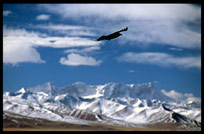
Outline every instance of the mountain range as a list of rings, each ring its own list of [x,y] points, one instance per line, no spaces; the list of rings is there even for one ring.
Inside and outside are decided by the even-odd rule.
[[[88,85],[82,82],[78,82],[58,89],[52,82],[48,82],[31,88],[22,88],[15,92],[4,92],[3,97],[3,111],[5,116],[16,114],[29,118],[39,118],[54,121],[60,121],[78,124],[88,124],[92,123],[113,124],[124,126],[141,127],[145,127],[149,125],[160,123],[167,124],[178,124],[179,128],[190,130],[201,130],[201,107],[194,107],[193,103],[179,103],[167,96],[155,87],[152,83],[134,84],[124,84],[111,82],[103,85]]]

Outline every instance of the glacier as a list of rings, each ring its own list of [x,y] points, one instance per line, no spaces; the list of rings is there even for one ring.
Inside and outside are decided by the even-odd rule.
[[[85,124],[87,123],[96,122],[108,124],[130,125],[135,126],[144,124],[167,123],[181,123],[185,127],[192,127],[201,128],[201,107],[194,107],[193,103],[185,104],[180,104],[164,94],[159,90],[154,87],[153,83],[131,84],[124,84],[111,82],[103,85],[88,85],[82,82],[78,82],[58,89],[52,82],[48,82],[41,85],[29,88],[22,88],[15,92],[5,92],[3,95],[3,109],[4,113],[14,113],[29,117],[38,118],[42,118],[51,120]]]

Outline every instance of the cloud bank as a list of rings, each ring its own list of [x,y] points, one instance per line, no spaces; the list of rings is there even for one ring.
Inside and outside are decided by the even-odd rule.
[[[162,45],[168,45],[174,47],[189,49],[201,49],[201,7],[193,5],[187,4],[64,4],[48,5],[44,4],[37,7],[51,13],[56,14],[61,16],[65,19],[71,19],[75,21],[80,24],[85,24],[88,26],[94,26],[99,29],[100,29],[99,33],[107,33],[128,26],[130,30],[126,33],[126,37],[118,40],[122,44],[126,44],[126,43],[139,46],[141,43],[146,44],[150,44],[154,43]]]
[[[58,24],[48,23],[50,24],[44,24],[32,25],[28,26],[31,28],[40,29],[48,30],[46,31],[51,32],[58,34],[61,34],[71,36],[95,36],[95,34],[93,30],[93,28],[84,26],[74,25],[70,25]]]
[[[126,53],[116,59],[120,62],[138,63],[147,64],[153,64],[155,65],[167,67],[171,65],[176,66],[182,68],[201,68],[201,56],[177,57],[174,56],[166,53],[156,52],[146,52],[140,53],[128,52]]]

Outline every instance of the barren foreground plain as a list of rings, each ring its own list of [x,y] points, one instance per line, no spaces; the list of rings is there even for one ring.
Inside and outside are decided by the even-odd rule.
[[[183,128],[179,128],[180,124],[174,123],[167,123],[169,124],[163,123],[144,125],[144,127],[132,127],[116,125],[110,125],[98,123],[79,124],[67,123],[69,122],[52,121],[44,119],[36,118],[18,118],[6,116],[4,116],[3,121],[3,131],[187,131]]]

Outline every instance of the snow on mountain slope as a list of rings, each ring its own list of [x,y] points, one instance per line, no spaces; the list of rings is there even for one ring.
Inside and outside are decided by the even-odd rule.
[[[60,103],[54,103],[46,102],[42,104],[39,104],[34,102],[30,103],[30,101],[19,98],[17,99],[13,97],[7,97],[9,98],[4,98],[5,100],[3,106],[4,111],[15,113],[17,113],[21,115],[32,117],[41,118],[47,119],[55,121],[65,121],[80,124],[86,124],[87,122],[87,120],[94,121],[92,120],[97,121],[98,119],[97,115],[93,113],[88,112],[75,109],[72,109]],[[12,100],[15,99],[15,102]]]
[[[73,84],[62,88],[56,88],[53,83],[48,82],[44,84],[37,86],[33,88],[29,88],[25,89],[23,88],[16,92],[4,93],[3,98],[3,110],[6,111],[28,116],[33,117],[44,118],[48,119],[61,121],[84,122],[90,121],[105,122],[116,122],[120,124],[137,124],[165,122],[167,123],[170,122],[189,123],[193,126],[199,126],[201,123],[201,109],[192,107],[188,107],[188,105],[184,105],[178,104],[164,94],[160,91],[156,89],[152,83],[136,84],[131,84],[109,83],[102,85],[86,85],[85,83],[79,82]]]

